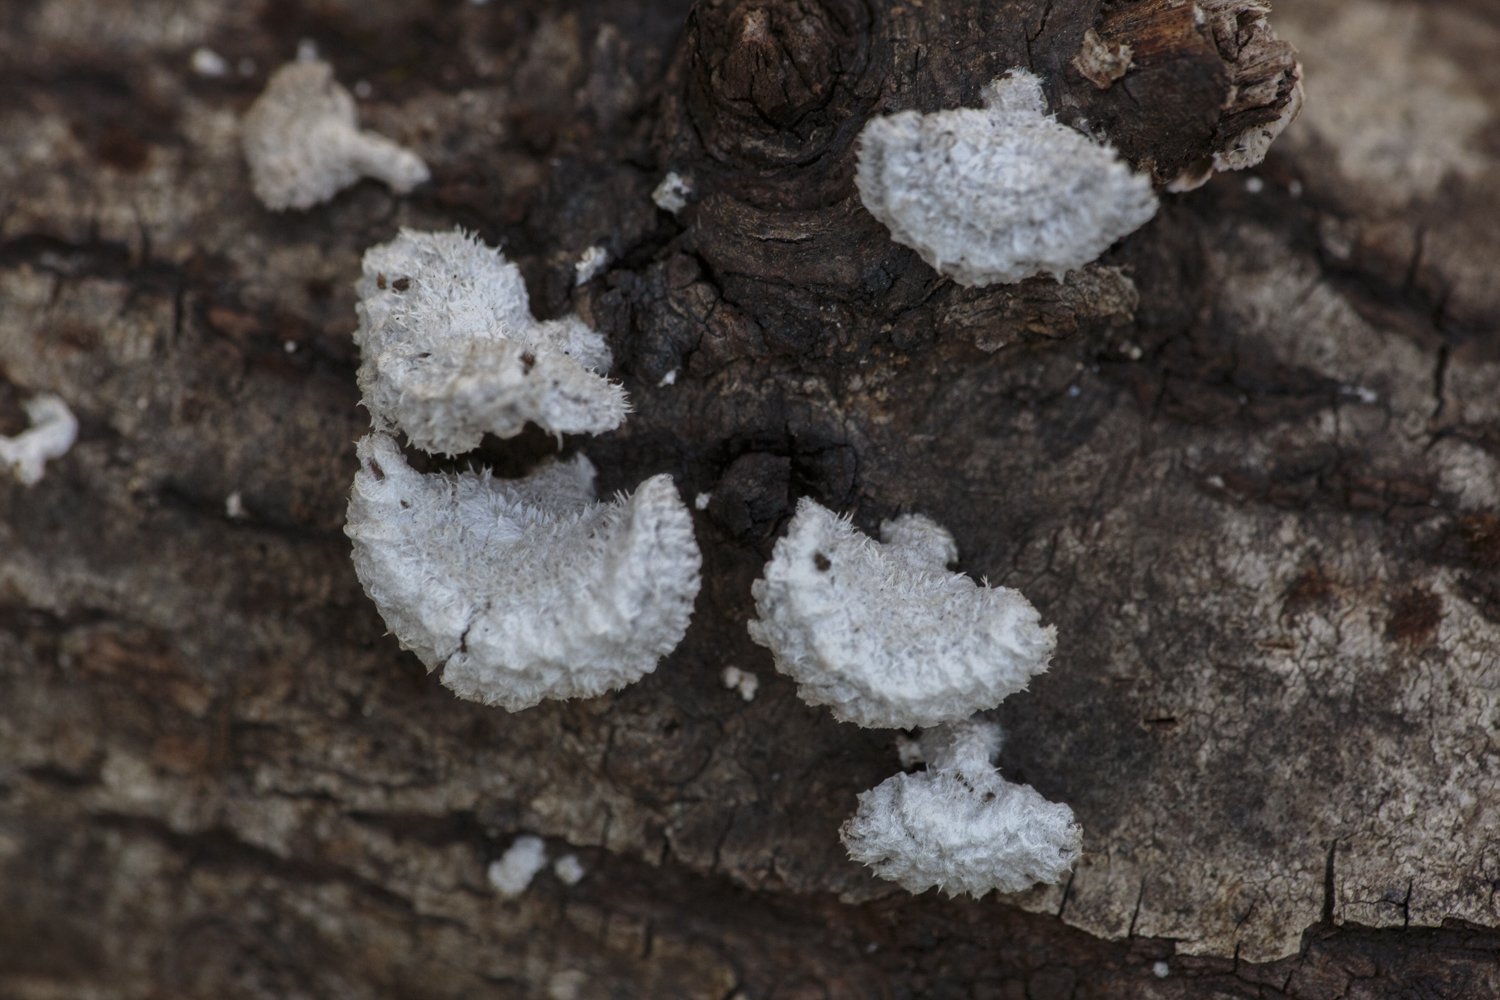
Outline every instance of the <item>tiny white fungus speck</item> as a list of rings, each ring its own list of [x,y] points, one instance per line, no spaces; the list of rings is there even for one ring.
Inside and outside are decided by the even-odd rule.
[[[585,250],[575,264],[575,286],[581,286],[599,274],[604,268],[608,261],[608,253],[602,246],[592,245]]]
[[[564,884],[570,886],[575,885],[582,880],[585,874],[585,869],[577,855],[569,853],[561,857],[554,863],[553,868],[554,875]]]
[[[204,47],[198,47],[191,55],[191,66],[196,73],[202,76],[213,78],[219,78],[228,74],[229,66],[225,59],[211,49]]]
[[[66,404],[59,396],[44,393],[27,400],[23,405],[31,426],[13,437],[0,437],[0,469],[8,469],[15,478],[25,486],[32,486],[43,478],[45,463],[64,456],[77,440],[78,421]]]
[[[487,870],[488,881],[498,894],[505,898],[515,898],[524,893],[535,876],[546,864],[545,845],[541,838],[533,835],[522,835],[517,838],[501,857],[490,864]]]
[[[653,191],[652,199],[659,208],[675,215],[688,205],[687,197],[692,191],[691,183],[674,171],[668,173]]]
[[[726,666],[721,674],[721,680],[726,689],[737,691],[745,702],[753,701],[758,690],[759,680],[754,673],[741,670],[734,666]]]

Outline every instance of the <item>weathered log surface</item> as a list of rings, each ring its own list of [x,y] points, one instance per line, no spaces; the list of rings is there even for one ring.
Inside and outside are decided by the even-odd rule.
[[[1238,132],[1274,120],[1288,95],[1238,32],[1182,3],[1018,0],[404,3],[27,0],[0,6],[0,434],[20,430],[25,396],[57,391],[81,416],[81,441],[34,489],[0,483],[0,995],[22,997],[554,996],[1485,997],[1500,995],[1499,864],[1500,529],[1499,20],[1494,3],[1285,0],[1273,26],[1302,49],[1309,103],[1265,165],[1165,199],[1158,218],[1069,283],[967,291],[940,279],[863,212],[852,189],[852,138],[871,113],[973,104],[982,85],[1012,64],[1035,68],[1062,118],[1101,131],[1161,183],[1195,179]],[[520,262],[541,315],[577,308],[607,335],[637,411],[619,433],[582,442],[608,491],[665,470],[709,503],[696,519],[707,579],[687,641],[653,676],[616,696],[510,714],[455,700],[394,644],[354,579],[340,527],[358,434],[352,286],[361,252],[403,226],[473,228]],[[849,511],[866,529],[897,511],[926,511],[954,530],[964,570],[1023,590],[1061,633],[1054,670],[995,713],[1009,731],[1001,766],[1079,813],[1087,851],[1071,885],[1014,900],[952,901],[897,893],[845,860],[835,832],[858,794],[897,770],[892,732],[857,731],[803,705],[745,633],[750,586],[799,495]],[[423,154],[435,179],[404,200],[369,182],[308,213],[272,215],[253,200],[235,139],[235,120],[301,38],[313,39],[346,85],[363,80],[362,121]],[[519,901],[496,898],[485,868],[521,832],[584,861],[577,886],[543,873]],[[1103,88],[1075,65],[1091,27],[1105,44],[1130,40],[1135,66]],[[533,436],[487,445],[478,457],[513,473],[552,445]],[[668,169],[692,180],[691,204],[674,218],[650,199]],[[728,664],[759,674],[760,694],[748,704],[719,681]],[[575,289],[573,263],[596,243],[611,255],[600,276]],[[228,59],[225,77],[193,72],[200,45]]]

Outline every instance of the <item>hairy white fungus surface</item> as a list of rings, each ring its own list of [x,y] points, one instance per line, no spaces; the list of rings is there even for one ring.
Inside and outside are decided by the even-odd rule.
[[[78,429],[77,419],[62,399],[54,394],[43,393],[30,398],[23,405],[31,426],[13,437],[0,437],[0,469],[7,469],[18,481],[28,487],[43,479],[45,463],[65,455],[76,441]]]
[[[576,316],[538,322],[531,314],[526,288],[518,268],[496,250],[464,232],[421,232],[403,230],[394,241],[367,250],[357,286],[359,325],[354,337],[361,349],[360,388],[378,431],[403,430],[413,445],[431,453],[459,454],[477,447],[486,432],[507,438],[520,433],[528,420],[553,433],[598,433],[618,427],[629,411],[625,391],[602,374],[612,361],[605,339]]]
[[[530,834],[517,837],[501,857],[490,864],[487,871],[488,880],[497,893],[505,898],[516,898],[523,894],[530,885],[535,876],[546,864],[545,844],[541,838]]]
[[[1158,206],[1148,178],[1135,172],[1109,147],[1059,123],[1046,110],[1039,79],[1028,71],[1012,70],[1008,77],[993,81],[983,92],[984,107],[921,114],[912,110],[870,120],[861,133],[856,183],[866,209],[889,228],[895,241],[915,249],[931,267],[965,285],[1012,283],[1046,272],[1061,280],[1066,273],[1097,259],[1110,245],[1150,220]]]
[[[1067,805],[1047,801],[1031,787],[1006,782],[991,764],[1000,744],[999,726],[980,720],[970,720],[924,733],[920,744],[927,770],[894,776],[859,797],[858,809],[839,831],[852,859],[871,867],[877,875],[917,894],[935,886],[949,896],[966,893],[978,898],[990,891],[1020,892],[1039,882],[1058,883],[1071,869],[1081,850],[1081,830]]]
[[[429,178],[428,168],[418,156],[382,136],[358,129],[354,97],[333,78],[332,68],[325,62],[312,58],[295,60],[276,71],[244,117],[240,135],[256,196],[271,210],[305,209],[328,199],[365,176],[381,180],[398,193],[405,193]]]
[[[828,705],[837,718],[866,727],[908,728],[957,721],[997,704],[1046,669],[1055,644],[1055,629],[1041,626],[1037,611],[1014,589],[984,587],[945,568],[957,555],[953,539],[942,527],[922,515],[907,515],[885,523],[878,543],[814,501],[804,498],[763,575],[752,587],[759,619],[748,623],[752,640],[771,649],[777,669],[798,682],[800,698],[812,705]]]
[[[522,480],[498,480],[487,473],[423,474],[410,468],[393,438],[374,432],[357,443],[360,468],[354,481],[346,525],[357,575],[392,633],[430,669],[442,668],[442,682],[461,697],[517,711],[549,698],[591,697],[636,681],[677,645],[687,628],[699,584],[700,557],[688,513],[669,475],[648,478],[631,496],[604,503],[594,501],[593,468],[586,458],[550,462]]]

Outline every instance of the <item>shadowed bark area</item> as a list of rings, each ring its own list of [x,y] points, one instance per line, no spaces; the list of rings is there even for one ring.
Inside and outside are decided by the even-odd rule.
[[[0,434],[24,428],[23,399],[56,391],[80,416],[80,441],[33,489],[0,483],[0,994],[19,997],[555,997],[1478,998],[1500,995],[1496,788],[1500,684],[1500,177],[1500,26],[1493,3],[1286,0],[1270,23],[1256,0],[572,2],[265,2],[28,0],[0,7]],[[590,455],[605,493],[670,471],[693,506],[705,580],[688,638],[649,678],[615,695],[509,714],[456,700],[390,639],[354,577],[341,524],[359,435],[353,286],[361,253],[398,227],[473,229],[521,265],[539,317],[577,310],[607,337],[635,411],[620,431],[563,445]],[[1022,590],[1060,633],[1053,670],[1001,707],[1003,772],[1076,809],[1086,850],[1070,884],[982,902],[905,895],[846,860],[836,832],[858,794],[899,770],[893,731],[859,731],[803,704],[746,633],[751,584],[800,496],[849,513],[865,530],[901,511],[931,514],[956,535],[962,571]],[[854,190],[855,136],[872,114],[975,105],[984,84],[1014,65],[1036,71],[1059,118],[1110,141],[1160,188],[1159,216],[1069,279],[967,290],[939,277],[865,212]],[[305,38],[360,97],[361,123],[421,153],[434,178],[405,199],[367,181],[308,213],[270,214],[253,199],[237,144],[236,119]],[[522,833],[583,864],[576,885],[545,869],[520,899],[498,897],[485,870]],[[1299,45],[1308,106],[1262,165],[1236,175],[1212,170],[1288,112],[1298,71],[1281,37]],[[469,456],[516,475],[557,445],[531,432]],[[675,215],[652,201],[669,170],[691,191]],[[760,679],[750,702],[720,680],[729,665]],[[608,262],[580,286],[574,264],[596,245]]]

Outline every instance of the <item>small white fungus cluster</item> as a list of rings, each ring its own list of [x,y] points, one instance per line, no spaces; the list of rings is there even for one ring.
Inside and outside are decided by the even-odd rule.
[[[497,480],[487,473],[421,474],[410,468],[393,438],[375,432],[358,443],[361,470],[356,474],[347,520],[356,573],[393,634],[430,669],[442,668],[442,682],[461,697],[517,711],[547,699],[590,697],[630,684],[651,671],[684,635],[699,586],[700,557],[688,514],[669,475],[651,477],[631,496],[604,503],[595,502],[592,467],[585,457],[547,463],[523,480]]]
[[[43,393],[31,398],[23,404],[31,427],[12,437],[0,437],[0,469],[8,470],[22,485],[31,486],[43,479],[45,463],[67,453],[76,441],[78,426],[76,418],[63,400],[54,394]]]
[[[305,209],[327,200],[365,176],[381,180],[398,193],[406,193],[429,178],[429,170],[418,156],[378,134],[358,129],[354,97],[334,79],[331,66],[315,58],[295,60],[276,71],[242,120],[241,139],[255,194],[270,210]]]
[[[815,502],[804,498],[760,579],[752,587],[759,618],[748,625],[753,640],[771,649],[777,669],[797,680],[799,696],[811,705],[828,705],[837,718],[866,727],[929,727],[918,742],[903,745],[903,763],[929,762],[925,772],[897,775],[860,796],[858,809],[840,831],[851,857],[914,893],[937,887],[949,894],[1021,891],[1038,881],[1056,882],[1070,869],[1078,854],[1081,833],[1067,805],[1049,803],[1032,788],[1005,782],[990,764],[999,746],[999,728],[974,716],[1025,687],[1029,679],[1047,668],[1055,643],[1055,630],[1041,625],[1036,610],[1015,590],[983,587],[945,568],[958,557],[953,537],[929,517],[911,514],[884,523],[878,543]]]
[[[927,764],[926,771],[895,775],[859,797],[859,807],[840,832],[851,857],[913,893],[936,887],[947,895],[1020,892],[1035,884],[1059,882],[1071,869],[1081,849],[1081,830],[1067,805],[1049,802],[1029,786],[1006,782],[991,763],[1001,744],[998,725],[975,719],[924,732],[919,746]]]
[[[982,587],[945,567],[958,555],[951,535],[929,518],[912,514],[885,523],[879,543],[813,500],[803,499],[763,576],[752,588],[759,618],[748,625],[752,639],[772,650],[777,669],[797,681],[801,698],[811,705],[828,705],[836,718],[865,727],[910,728],[960,720],[996,705],[1047,668],[1055,643],[1055,629],[1042,626],[1035,608],[1015,589]]]
[[[720,675],[722,684],[726,689],[737,692],[744,701],[750,702],[755,699],[759,686],[759,678],[753,673],[730,665],[723,668]]]
[[[358,382],[377,429],[404,432],[413,445],[431,453],[461,454],[478,446],[485,433],[511,438],[530,421],[553,433],[600,433],[619,426],[629,410],[624,389],[604,377],[612,358],[603,337],[574,315],[542,322],[533,318],[525,285],[518,268],[480,240],[462,232],[421,232],[403,230],[394,241],[369,249],[364,255],[361,280],[357,283],[359,326],[354,336],[362,351]]]
[[[915,249],[930,266],[965,286],[1017,282],[1044,272],[1058,278],[1097,259],[1111,244],[1146,223],[1156,213],[1157,201],[1148,178],[1132,171],[1113,149],[1059,123],[1047,110],[1038,77],[1018,68],[985,88],[981,109],[958,109],[926,114],[908,111],[870,120],[861,133],[856,183],[865,207],[891,230],[893,240]]]

